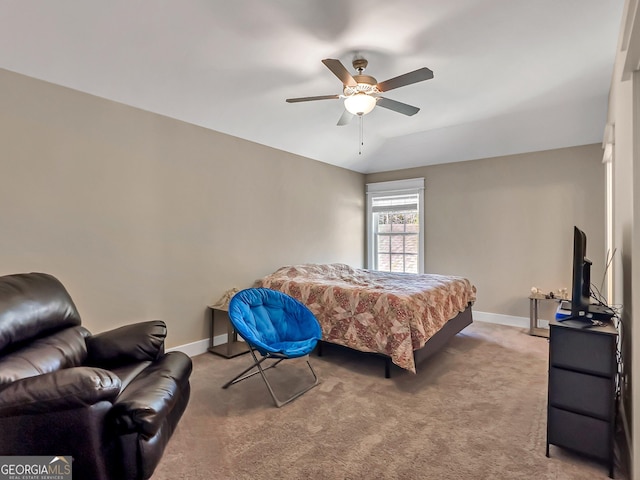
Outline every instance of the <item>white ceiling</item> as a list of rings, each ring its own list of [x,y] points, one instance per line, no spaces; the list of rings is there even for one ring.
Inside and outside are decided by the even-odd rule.
[[[366,173],[601,142],[605,125],[607,101],[624,0],[280,0],[0,0],[0,67],[331,164]],[[320,62],[324,58],[338,58],[353,73],[351,62],[356,51],[370,60],[366,73],[381,81],[425,66],[434,71],[434,79],[390,91],[384,96],[422,108],[412,118],[378,107],[364,118],[364,148],[358,155],[358,121],[342,127],[335,126],[343,110],[341,99],[288,104],[284,98],[341,94],[341,82]]]

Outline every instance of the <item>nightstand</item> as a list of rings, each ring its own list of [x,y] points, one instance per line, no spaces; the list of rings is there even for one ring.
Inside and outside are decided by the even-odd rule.
[[[543,296],[536,296],[532,295],[529,296],[530,304],[530,319],[529,334],[533,336],[549,337],[549,328],[539,327],[539,309],[541,301],[550,301],[559,302],[563,299],[558,298],[554,298]]]
[[[249,348],[246,342],[238,339],[238,335],[233,326],[228,316],[228,312],[225,310],[210,306],[208,306],[211,313],[210,334],[210,343],[208,351],[226,358],[230,358],[249,352]],[[214,346],[214,325],[221,322],[226,323],[227,329],[227,341],[226,343]]]

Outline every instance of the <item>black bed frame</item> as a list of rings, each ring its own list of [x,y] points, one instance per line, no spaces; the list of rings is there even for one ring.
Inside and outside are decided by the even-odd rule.
[[[462,312],[450,320],[419,349],[414,351],[414,363],[417,365],[444,347],[450,339],[465,328],[472,323],[472,310],[470,305]],[[380,357],[384,359],[385,363],[385,378],[391,378],[391,357],[379,353],[361,352]],[[320,357],[324,354],[323,347],[325,343],[353,350],[352,348],[322,340],[318,342],[317,353]]]

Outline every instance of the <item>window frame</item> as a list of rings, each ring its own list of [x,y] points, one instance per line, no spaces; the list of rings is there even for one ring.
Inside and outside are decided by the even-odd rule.
[[[367,250],[367,268],[375,271],[376,263],[376,236],[373,223],[374,214],[373,209],[373,199],[388,196],[393,196],[402,194],[413,195],[418,195],[417,205],[419,226],[418,257],[417,263],[419,275],[424,273],[424,246],[425,242],[424,235],[425,228],[424,221],[424,178],[414,178],[410,179],[371,183],[366,184],[366,194],[367,216],[366,222],[367,230],[366,244]]]

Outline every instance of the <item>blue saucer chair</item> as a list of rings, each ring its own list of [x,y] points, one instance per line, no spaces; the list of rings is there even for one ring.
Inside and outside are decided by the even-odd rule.
[[[264,288],[250,288],[238,292],[231,300],[229,306],[229,317],[236,331],[248,344],[254,363],[222,387],[225,389],[234,384],[259,373],[262,377],[277,407],[281,407],[297,398],[318,384],[318,379],[309,361],[308,356],[322,336],[320,326],[316,318],[306,306],[290,296],[278,291]],[[278,365],[282,360],[305,357],[307,364],[313,376],[313,383],[285,400],[278,399],[264,372]],[[270,365],[263,368],[262,363],[269,358],[276,361]],[[263,357],[258,359],[256,351]],[[250,373],[251,369],[257,369]]]

